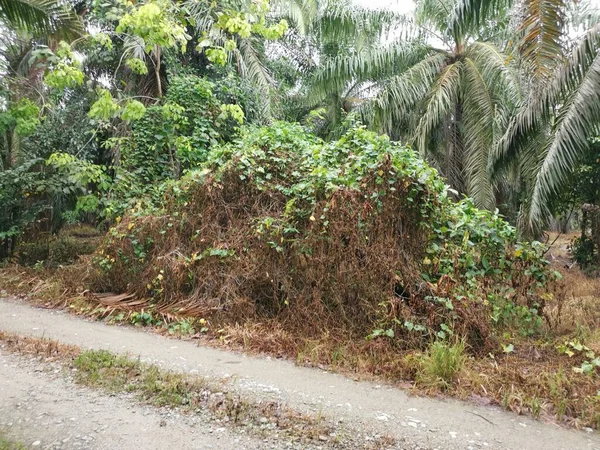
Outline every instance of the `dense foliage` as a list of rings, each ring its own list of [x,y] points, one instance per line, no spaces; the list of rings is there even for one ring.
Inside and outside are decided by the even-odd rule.
[[[546,293],[556,275],[547,268],[538,244],[517,243],[515,229],[493,213],[476,209],[469,199],[453,203],[443,179],[411,150],[361,127],[352,129],[337,141],[327,143],[305,132],[301,126],[280,122],[270,127],[247,127],[233,143],[217,146],[208,153],[206,163],[169,186],[160,207],[145,208],[140,205],[110,231],[96,258],[99,288],[136,293],[166,311],[179,311],[211,318],[275,317],[291,329],[334,325],[362,335],[404,336],[398,344],[457,335],[466,338],[475,350],[490,348],[495,338],[494,325],[517,329],[526,334],[538,331]]]
[[[484,337],[490,314],[496,323],[529,320],[533,331],[544,299],[536,290],[548,280],[538,243],[517,243],[517,237],[539,238],[550,217],[581,210],[567,220],[580,219],[582,235],[572,248],[580,264],[594,265],[598,260],[598,159],[594,137],[598,135],[599,35],[596,11],[585,2],[547,2],[538,16],[535,2],[452,0],[419,0],[409,15],[366,9],[342,0],[288,3],[149,0],[137,2],[89,1],[72,9],[65,1],[0,2],[0,22],[3,31],[0,121],[0,230],[1,258],[13,255],[19,243],[59,231],[66,224],[87,223],[118,234],[137,217],[150,228],[167,218],[193,214],[195,219],[177,232],[160,227],[133,242],[138,263],[104,259],[103,268],[111,273],[136,275],[138,295],[153,297],[150,249],[177,248],[201,218],[215,251],[200,246],[189,254],[229,257],[241,265],[270,258],[279,281],[267,276],[255,290],[225,293],[197,287],[195,277],[172,280],[171,290],[156,298],[179,299],[189,294],[255,300],[268,291],[276,303],[266,310],[280,310],[282,297],[322,297],[341,305],[359,295],[372,310],[359,312],[379,331],[394,335],[404,326],[397,313],[400,306],[381,306],[381,298],[418,298],[427,306],[428,334],[459,313],[464,333],[472,326]],[[334,242],[340,255],[351,252],[358,270],[367,254],[373,258],[374,273],[322,284],[317,278],[350,263],[343,257],[300,262],[308,249],[325,251],[327,243]],[[246,259],[241,256],[250,243],[267,253]],[[295,267],[314,271],[301,276],[277,272]],[[229,223],[238,211],[251,226]],[[235,244],[222,242],[224,232],[236,233]],[[112,289],[135,288],[114,278]],[[215,265],[215,281],[229,273]],[[509,226],[495,207],[513,222]],[[452,303],[443,314],[434,311]],[[113,264],[126,264],[115,273]]]

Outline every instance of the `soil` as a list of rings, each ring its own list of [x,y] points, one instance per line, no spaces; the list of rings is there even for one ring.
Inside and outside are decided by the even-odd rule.
[[[476,405],[452,400],[411,397],[401,390],[387,385],[354,380],[322,370],[298,367],[291,362],[264,357],[254,357],[228,351],[199,346],[190,341],[174,340],[133,328],[86,321],[62,311],[37,309],[14,299],[2,299],[0,303],[0,330],[49,338],[91,349],[103,349],[132,355],[167,369],[227,380],[230,386],[243,396],[282,401],[298,411],[322,415],[343,425],[355,437],[368,442],[378,435],[389,435],[398,441],[397,448],[408,449],[471,450],[479,449],[510,450],[567,449],[600,450],[600,433],[570,430],[507,412],[497,407]],[[13,356],[0,354],[0,427],[12,429],[11,433],[26,443],[39,443],[35,448],[143,449],[168,448],[290,448],[288,442],[265,442],[239,433],[234,429],[215,426],[200,417],[182,417],[170,412],[140,406],[126,397],[111,397],[74,386],[59,376],[39,371]]]

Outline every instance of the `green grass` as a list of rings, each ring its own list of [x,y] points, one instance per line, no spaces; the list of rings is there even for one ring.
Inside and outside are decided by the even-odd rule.
[[[136,394],[141,400],[156,406],[185,407],[201,407],[204,400],[202,395],[209,391],[218,390],[207,381],[199,377],[189,377],[182,374],[161,370],[157,366],[144,364],[138,359],[134,359],[121,355],[117,355],[105,350],[83,351],[74,361],[74,365],[77,369],[75,376],[75,381],[81,384],[104,389],[110,392],[130,392]]]
[[[91,350],[81,352],[74,360],[73,364],[77,370],[74,375],[75,382],[88,386],[103,389],[111,393],[126,392],[134,394],[141,400],[152,405],[180,408],[186,411],[208,410],[216,417],[227,418],[227,422],[233,425],[243,426],[258,430],[265,429],[264,417],[269,427],[275,428],[295,438],[314,440],[323,435],[327,436],[332,431],[328,425],[312,418],[295,412],[275,403],[247,401],[236,394],[226,392],[223,385],[198,377],[193,377],[160,369],[158,366],[146,364],[137,359],[115,354],[105,350]]]
[[[466,361],[465,348],[464,343],[460,341],[453,344],[441,341],[436,341],[430,345],[427,353],[421,358],[421,365],[417,379],[420,384],[448,388],[451,384],[455,377],[463,368]]]
[[[10,440],[3,436],[1,432],[0,433],[0,450],[25,450],[26,448],[23,444]]]

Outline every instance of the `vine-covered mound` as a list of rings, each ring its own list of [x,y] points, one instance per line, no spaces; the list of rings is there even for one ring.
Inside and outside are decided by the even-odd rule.
[[[441,177],[409,149],[358,127],[351,130],[337,142],[325,143],[293,124],[279,122],[267,128],[246,128],[236,142],[213,149],[203,167],[168,187],[160,209],[140,205],[111,230],[94,260],[102,273],[99,289],[133,293],[154,305],[158,310],[198,316],[221,324],[251,320],[278,320],[289,330],[307,336],[327,329],[342,330],[354,336],[389,336],[399,344],[413,345],[418,341],[452,335],[464,337],[474,349],[486,350],[493,341],[495,326],[517,326],[525,332],[533,332],[540,322],[545,284],[553,277],[535,244],[517,243],[515,230],[495,214],[476,209],[469,200],[453,202]]]

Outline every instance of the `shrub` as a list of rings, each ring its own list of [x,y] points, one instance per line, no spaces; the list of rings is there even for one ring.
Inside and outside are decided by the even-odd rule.
[[[36,241],[19,243],[17,257],[19,264],[26,266],[32,266],[41,261],[45,261],[48,259],[50,251],[48,240],[45,239]]]
[[[97,230],[89,226],[71,226],[60,232],[58,236],[51,237],[47,234],[38,235],[36,239],[20,243],[18,247],[17,258],[19,264],[27,266],[32,266],[41,261],[50,266],[68,265],[77,261],[80,256],[94,253],[101,241],[101,236]]]
[[[69,237],[60,237],[50,242],[50,249],[48,263],[53,266],[71,264],[77,261],[79,256],[91,254],[97,249],[97,243],[92,239],[77,239]]]
[[[465,338],[471,348],[482,352],[496,344],[490,319],[499,300],[517,306],[514,320],[498,321],[498,326],[519,326],[525,309],[527,319],[537,318],[543,309],[545,288],[555,277],[544,262],[540,245],[517,243],[515,230],[494,213],[477,210],[469,200],[451,202],[443,179],[411,150],[357,126],[336,142],[326,143],[304,131],[299,125],[278,122],[269,128],[247,127],[235,143],[214,147],[202,168],[188,173],[181,181],[167,185],[161,209],[148,211],[140,205],[111,230],[94,260],[102,273],[100,289],[132,292],[157,304],[160,308],[234,323],[252,318],[275,318],[291,331],[314,335],[324,329],[344,330],[355,335],[394,339],[397,346],[425,345],[435,336],[443,336],[453,323],[452,333]]]

